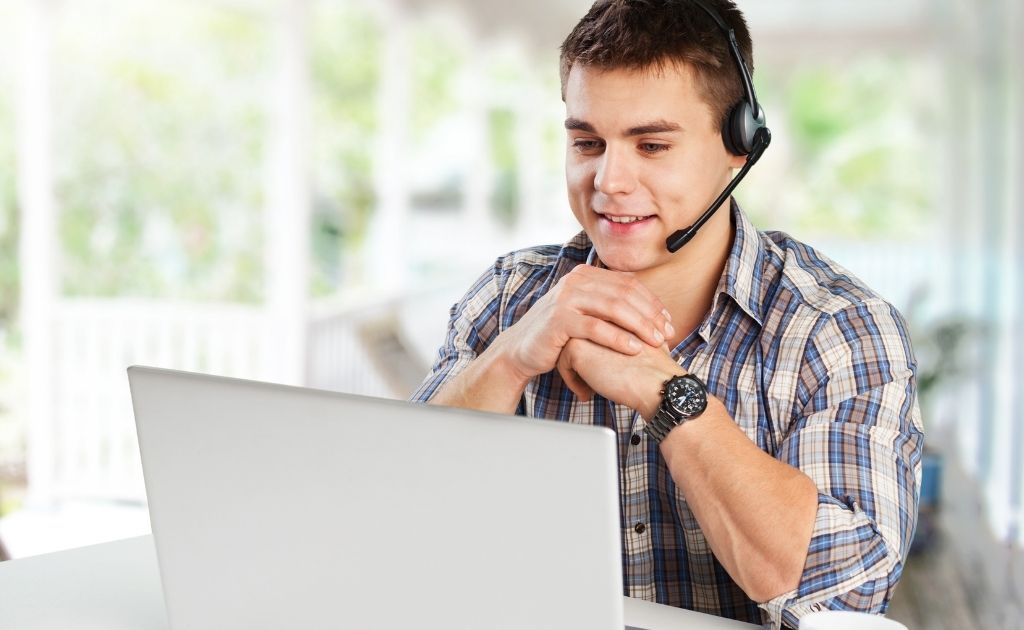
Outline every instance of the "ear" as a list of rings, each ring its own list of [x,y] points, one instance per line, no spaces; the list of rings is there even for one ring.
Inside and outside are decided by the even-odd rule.
[[[746,162],[746,156],[737,156],[730,153],[729,156],[729,164],[731,168],[736,169],[742,168]]]

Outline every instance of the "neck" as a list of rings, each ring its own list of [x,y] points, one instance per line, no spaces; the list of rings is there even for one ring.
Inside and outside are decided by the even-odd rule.
[[[668,340],[670,347],[674,347],[700,325],[710,309],[730,252],[734,236],[734,228],[731,221],[730,203],[728,199],[691,241],[674,254],[671,263],[639,273],[638,277],[665,305],[671,315],[676,334],[674,338]]]

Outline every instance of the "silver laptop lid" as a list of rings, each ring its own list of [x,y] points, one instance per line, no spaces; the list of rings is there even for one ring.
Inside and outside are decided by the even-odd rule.
[[[133,366],[128,369],[153,530],[172,630],[371,628],[578,628],[620,630],[623,624],[620,542],[614,436],[610,430]]]

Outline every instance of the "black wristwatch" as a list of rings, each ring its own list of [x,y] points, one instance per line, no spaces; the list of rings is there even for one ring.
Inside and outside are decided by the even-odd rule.
[[[661,442],[674,427],[699,417],[707,408],[707,388],[701,380],[692,374],[686,374],[679,376],[675,376],[664,382],[661,392],[662,401],[652,419],[646,423],[645,432],[657,442]]]

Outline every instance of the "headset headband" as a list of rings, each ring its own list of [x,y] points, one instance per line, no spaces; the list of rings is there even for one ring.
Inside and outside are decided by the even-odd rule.
[[[753,85],[751,76],[744,60],[735,36],[735,31],[726,24],[719,15],[702,0],[693,0],[694,4],[701,8],[719,27],[726,34],[731,52],[739,69],[747,100],[751,107],[752,114],[757,117],[760,111]]]

